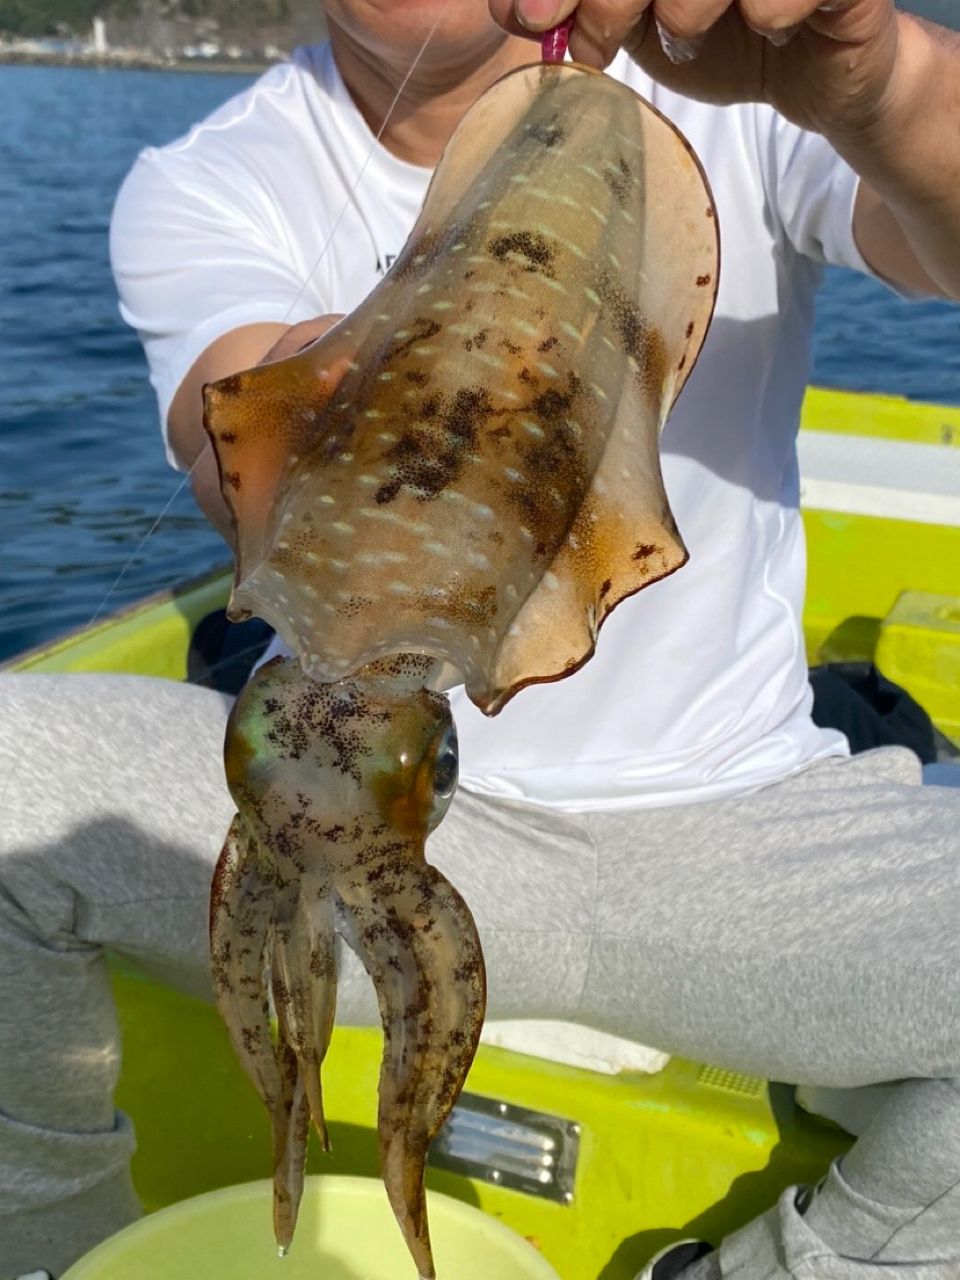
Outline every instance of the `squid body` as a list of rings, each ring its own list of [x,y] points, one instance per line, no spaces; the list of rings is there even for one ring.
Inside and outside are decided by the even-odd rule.
[[[484,1007],[483,967],[474,922],[456,891],[423,858],[424,841],[448,797],[455,755],[447,701],[435,690],[460,681],[483,712],[494,714],[525,685],[570,675],[592,655],[603,619],[620,600],[681,567],[687,557],[663,488],[657,438],[706,336],[717,288],[718,240],[715,210],[701,168],[684,138],[630,88],[573,64],[529,66],[500,80],[467,114],[443,153],[412,236],[388,275],[357,310],[303,352],[206,387],[206,421],[234,525],[236,568],[230,617],[261,615],[277,629],[299,661],[267,666],[238,699],[227,736],[227,774],[238,808],[214,882],[211,926],[217,991],[234,1043],[274,1119],[276,1231],[283,1246],[293,1234],[309,1116],[324,1137],[319,1072],[334,1015],[336,929],[357,948],[377,987],[386,1036],[380,1091],[380,1143],[386,1188],[422,1278],[434,1275],[422,1194],[426,1148],[455,1101],[477,1045]],[[273,992],[279,1031],[270,1035],[267,991]]]

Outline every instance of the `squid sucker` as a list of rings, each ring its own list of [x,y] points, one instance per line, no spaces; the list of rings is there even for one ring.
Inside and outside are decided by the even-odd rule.
[[[334,1017],[337,931],[355,947],[375,982],[385,1034],[378,1121],[384,1184],[421,1277],[434,1277],[422,1185],[427,1149],[458,1095],[476,1049],[486,1001],[477,929],[462,898],[424,858],[424,841],[450,799],[456,767],[455,739],[443,689],[460,682],[479,709],[493,716],[527,684],[566,678],[592,656],[603,620],[620,601],[680,568],[688,557],[663,489],[659,432],[699,353],[713,312],[719,260],[716,212],[702,169],[678,131],[628,87],[572,63],[513,71],[478,100],[448,142],[407,245],[385,279],[353,313],[296,356],[240,373],[205,388],[205,419],[234,527],[235,575],[229,615],[238,620],[257,613],[275,627],[296,658],[266,665],[238,698],[226,736],[227,778],[238,808],[213,882],[211,936],[218,1000],[238,1052],[273,1118],[276,1233],[283,1249],[294,1231],[310,1117],[325,1141],[320,1072]],[[279,1026],[275,1037],[268,1018],[271,993]]]

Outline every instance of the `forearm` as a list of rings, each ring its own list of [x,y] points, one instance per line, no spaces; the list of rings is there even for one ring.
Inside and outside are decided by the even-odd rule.
[[[194,496],[205,516],[232,546],[232,519],[221,493],[219,471],[212,445],[205,431],[203,419],[203,386],[266,361],[284,359],[320,338],[341,317],[331,314],[289,326],[275,323],[251,325],[231,331],[215,341],[199,357],[183,380],[173,400],[168,416],[168,430],[171,447],[179,465],[190,471]]]
[[[206,384],[253,366],[266,356],[287,330],[287,326],[275,324],[244,326],[224,335],[211,344],[198,358],[183,380],[171,404],[167,425],[170,444],[178,465],[189,471],[195,498],[205,516],[229,543],[231,539],[232,521],[221,494],[216,460],[203,424],[203,388]]]
[[[871,126],[848,133],[841,129],[825,131],[831,143],[882,200],[929,279],[946,296],[960,300],[960,36],[905,14],[899,16],[901,46],[897,72]],[[857,223],[858,239],[867,259],[871,260],[869,238],[882,236],[882,225],[872,226],[869,202],[862,202]],[[883,210],[873,208],[874,223],[882,223]]]

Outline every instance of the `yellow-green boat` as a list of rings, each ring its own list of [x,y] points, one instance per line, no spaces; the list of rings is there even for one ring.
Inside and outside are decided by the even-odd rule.
[[[814,1181],[849,1140],[839,1128],[798,1108],[792,1088],[559,1028],[529,1024],[493,1026],[470,1074],[464,1098],[433,1152],[427,1185],[477,1205],[534,1241],[565,1280],[630,1280],[650,1254],[681,1234],[717,1240],[767,1206],[788,1183]],[[812,388],[806,399],[800,448],[809,567],[805,625],[809,661],[872,661],[926,708],[944,739],[960,744],[960,409]],[[133,1174],[150,1211],[213,1188],[264,1177],[270,1162],[266,1115],[234,1059],[215,1011],[117,968],[115,981],[123,1029],[124,1055],[118,1102],[135,1120],[139,1143]],[[201,618],[225,603],[229,574],[218,572],[18,658],[8,671],[118,671],[184,679],[190,636]],[[338,1029],[324,1072],[334,1154],[311,1150],[310,1169],[376,1176],[375,1101],[381,1042],[374,1029]]]

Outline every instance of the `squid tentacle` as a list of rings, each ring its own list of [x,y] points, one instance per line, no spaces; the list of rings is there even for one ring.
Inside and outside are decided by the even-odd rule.
[[[331,1038],[335,1019],[337,973],[332,903],[328,894],[319,895],[308,904],[306,893],[300,892],[291,912],[275,925],[272,976],[272,989],[281,1037],[295,1055],[311,1115],[324,1152],[331,1149],[324,1116],[320,1072]]]
[[[423,1176],[429,1145],[444,1123],[458,1097],[479,1042],[486,1000],[485,970],[473,916],[459,893],[434,866],[404,862],[382,878],[378,895],[370,896],[354,884],[337,884],[343,911],[348,918],[350,939],[375,985],[386,1039],[380,1077],[378,1127],[383,1179],[395,1214],[422,1280],[435,1277],[427,1220]]]
[[[266,972],[274,939],[273,923],[279,887],[277,875],[242,816],[237,813],[228,832],[213,878],[210,912],[211,955],[216,1002],[242,1066],[268,1110],[271,1120],[274,1157],[274,1231],[282,1253],[293,1236],[302,1189],[310,1111],[295,1052],[283,1043],[275,1045],[271,1029]]]
[[[272,1040],[264,967],[274,906],[274,883],[261,868],[258,842],[238,813],[229,828],[214,876],[211,893],[210,926],[212,969],[217,1004],[238,1059],[272,1115],[284,1091]]]
[[[285,1255],[293,1238],[303,1191],[311,1110],[305,1086],[304,1074],[301,1070],[295,1053],[289,1045],[282,1041],[277,1046],[276,1055],[283,1083],[281,1102],[272,1112],[274,1153],[273,1182],[273,1223],[280,1256]]]

